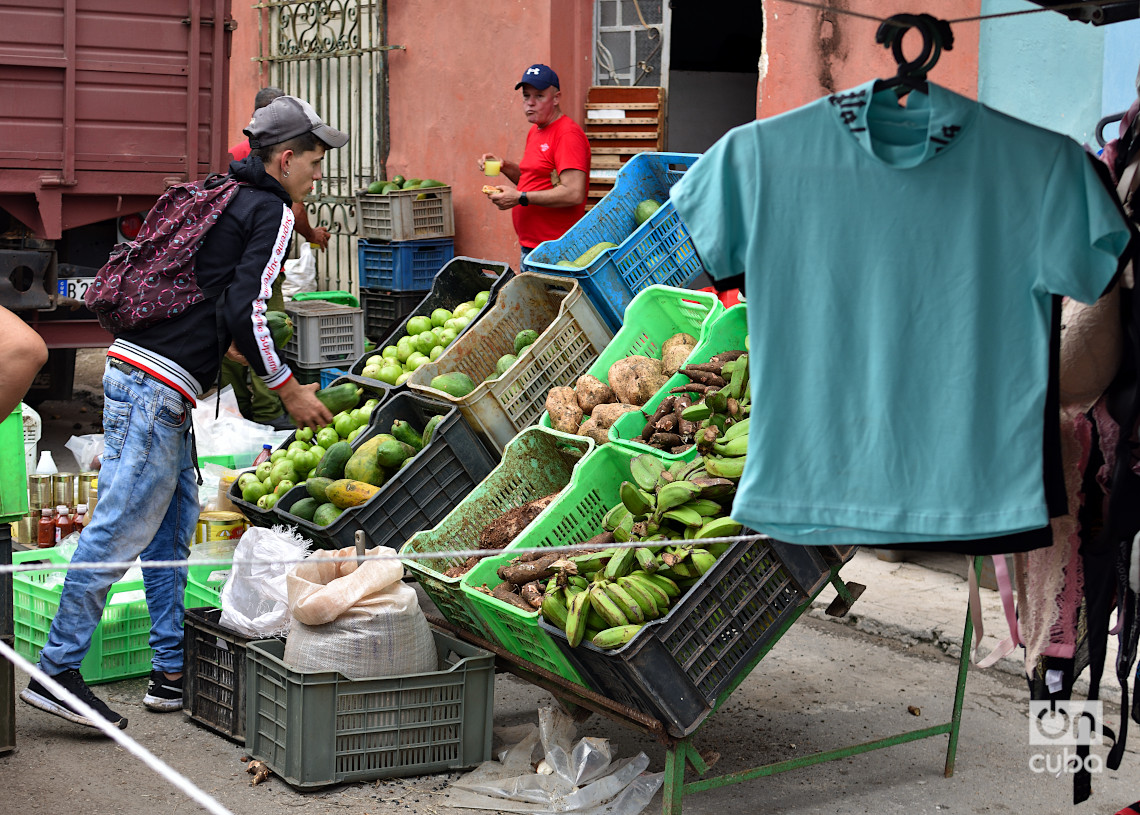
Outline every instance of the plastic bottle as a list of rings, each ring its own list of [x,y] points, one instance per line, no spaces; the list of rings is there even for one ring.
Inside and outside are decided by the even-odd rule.
[[[70,516],[67,505],[58,505],[56,509],[57,514],[55,521],[54,543],[58,544],[62,539],[67,537],[73,530]]]
[[[41,511],[41,516],[38,521],[37,528],[37,536],[36,540],[38,548],[46,548],[55,544],[55,525],[53,517],[53,511],[51,507],[44,507]]]
[[[80,532],[87,524],[87,505],[82,503],[77,505],[75,515],[72,516],[73,532]]]
[[[36,475],[54,475],[59,472],[50,451],[44,449],[41,453],[36,470]]]
[[[253,466],[257,466],[261,463],[270,459],[272,450],[271,445],[265,443],[261,452],[254,458]]]

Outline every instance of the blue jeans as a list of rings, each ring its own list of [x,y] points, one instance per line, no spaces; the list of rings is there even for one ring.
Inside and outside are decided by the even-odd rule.
[[[524,267],[525,262],[527,257],[533,250],[534,248],[520,247],[520,259],[519,272],[527,271]]]
[[[83,529],[73,558],[75,562],[131,562],[137,557],[145,560],[185,560],[200,511],[189,432],[191,423],[190,408],[180,393],[138,370],[126,373],[108,364],[104,376],[104,452],[99,477],[99,500],[90,525]],[[92,635],[101,618],[110,586],[124,574],[124,568],[68,571],[59,606],[39,659],[41,667],[50,675],[79,667],[91,644]],[[187,568],[143,569],[145,596],[152,623],[149,644],[155,651],[153,667],[173,674],[183,670],[183,618]]]

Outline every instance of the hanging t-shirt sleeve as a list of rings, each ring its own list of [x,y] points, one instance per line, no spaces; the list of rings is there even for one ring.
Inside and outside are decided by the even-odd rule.
[[[1111,283],[1116,272],[1118,259],[1127,246],[1129,235],[1127,226],[1112,195],[1098,177],[1083,149],[1071,141],[1061,146],[1045,187],[1045,199],[1040,209],[1042,240],[1038,247],[1039,287],[1053,294],[1067,295],[1088,304],[1095,302]]]
[[[759,177],[758,152],[755,148],[753,125],[745,125],[731,131],[714,144],[682,177],[671,189],[670,197],[690,235],[704,267],[712,278],[719,280],[741,274],[744,270],[750,241],[756,239],[758,199],[758,189],[749,189],[753,180]]]

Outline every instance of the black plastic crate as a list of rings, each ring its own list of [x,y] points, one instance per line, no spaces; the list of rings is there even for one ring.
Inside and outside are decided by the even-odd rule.
[[[246,645],[255,639],[232,631],[220,625],[221,609],[198,608],[185,610],[184,631],[185,669],[183,687],[183,707],[191,719],[238,743],[245,743],[246,721]]]
[[[608,698],[661,720],[672,734],[680,738],[696,730],[710,712],[717,697],[727,688],[812,597],[798,586],[798,579],[817,587],[831,572],[817,549],[769,540],[735,542],[664,617],[647,625],[624,647],[604,651],[587,642],[571,648],[562,630],[538,620],[592,688]],[[808,578],[813,568],[818,579]]]
[[[435,524],[449,513],[497,465],[497,459],[486,449],[455,407],[409,392],[397,392],[373,411],[370,425],[352,443],[353,451],[378,433],[387,433],[393,421],[402,419],[421,432],[431,416],[444,415],[428,445],[381,487],[380,491],[363,504],[346,509],[329,525],[322,527],[291,514],[288,508],[308,495],[305,485],[299,484],[281,497],[274,508],[276,523],[290,524],[321,548],[334,549],[354,546],[356,530],[364,530],[368,547],[386,545],[398,550],[412,535]]]
[[[0,637],[10,637],[14,635],[13,582],[13,573],[0,574]],[[0,565],[11,565],[12,559],[12,541],[10,531],[11,527],[8,522],[0,523]]]
[[[393,291],[360,289],[360,298],[364,315],[364,333],[367,338],[377,343],[377,350],[365,353],[364,357],[378,352],[383,346],[377,342],[376,338],[388,335],[395,324],[399,323],[412,313],[416,306],[426,295],[428,291]]]
[[[236,478],[229,491],[229,498],[252,525],[262,527],[272,527],[281,521],[271,510],[262,509],[255,504],[244,501],[241,497],[241,491]],[[382,405],[393,391],[391,386],[377,381],[354,376],[345,376],[335,379],[330,386],[349,383],[362,387],[363,391],[357,406],[371,398],[377,398]],[[295,439],[295,431],[283,441],[276,449],[286,449]]]
[[[386,345],[392,345],[406,333],[408,320],[417,315],[429,315],[437,308],[452,309],[459,304],[473,299],[481,291],[490,291],[487,304],[458,336],[464,334],[492,304],[503,285],[515,276],[508,264],[459,256],[449,261],[438,273],[429,292],[404,292],[402,296],[419,298],[409,305],[404,301],[396,300],[402,293],[361,290],[365,311],[366,333],[377,345],[373,351],[364,353],[351,367],[352,373],[361,374],[368,358],[381,352]],[[384,331],[374,335],[370,326],[378,323],[385,318]],[[371,313],[379,315],[376,321],[370,321],[369,302],[373,303]]]

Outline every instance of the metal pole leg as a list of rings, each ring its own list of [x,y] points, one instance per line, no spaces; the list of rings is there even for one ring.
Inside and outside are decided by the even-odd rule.
[[[682,802],[688,740],[685,739],[668,747],[666,751],[665,773],[663,785],[663,815],[682,815]]]
[[[956,689],[951,719],[944,775],[947,779],[953,775],[961,720],[968,666],[970,658],[973,627],[969,604],[967,603],[960,658],[958,669]],[[973,559],[972,567],[975,573],[975,580],[980,580],[984,559],[978,556]]]

